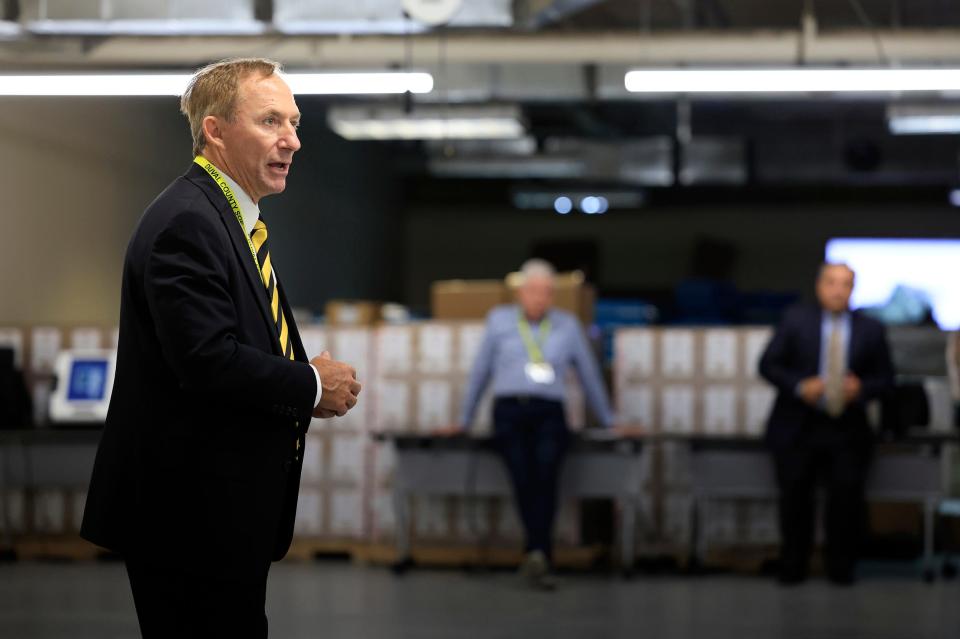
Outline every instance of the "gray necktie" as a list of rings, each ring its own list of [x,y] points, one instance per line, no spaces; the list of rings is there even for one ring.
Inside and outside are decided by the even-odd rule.
[[[827,355],[827,374],[825,384],[825,405],[827,414],[835,419],[843,413],[845,406],[844,387],[843,389],[845,375],[844,356],[842,349],[841,329],[839,316],[833,316]]]

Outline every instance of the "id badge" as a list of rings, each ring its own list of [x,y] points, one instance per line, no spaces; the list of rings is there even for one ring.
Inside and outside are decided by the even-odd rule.
[[[530,362],[525,365],[525,373],[528,379],[534,383],[546,385],[553,384],[556,378],[555,370],[550,363],[536,363]]]

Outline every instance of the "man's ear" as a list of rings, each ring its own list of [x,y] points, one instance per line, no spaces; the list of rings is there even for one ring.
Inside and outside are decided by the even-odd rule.
[[[202,128],[207,144],[222,149],[224,145],[222,125],[222,120],[216,116],[212,115],[207,115],[202,122]]]

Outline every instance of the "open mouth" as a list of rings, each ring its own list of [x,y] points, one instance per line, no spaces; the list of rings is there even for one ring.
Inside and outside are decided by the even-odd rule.
[[[289,169],[290,163],[276,162],[272,162],[267,165],[273,170],[279,172],[286,173]]]

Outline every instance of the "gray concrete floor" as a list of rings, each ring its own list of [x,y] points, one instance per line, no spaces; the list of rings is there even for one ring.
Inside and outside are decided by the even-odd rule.
[[[303,638],[503,639],[652,637],[658,639],[690,638],[905,639],[960,637],[960,581],[924,584],[913,575],[880,574],[866,578],[854,588],[839,589],[817,579],[797,588],[783,589],[766,578],[731,576],[640,576],[629,582],[603,575],[564,575],[561,589],[554,593],[530,592],[520,587],[515,576],[504,572],[482,573],[417,570],[399,579],[383,568],[325,562],[275,565],[271,573],[267,606],[272,638],[294,639]],[[137,638],[136,619],[123,565],[114,563],[66,564],[22,563],[0,564],[0,639]]]

